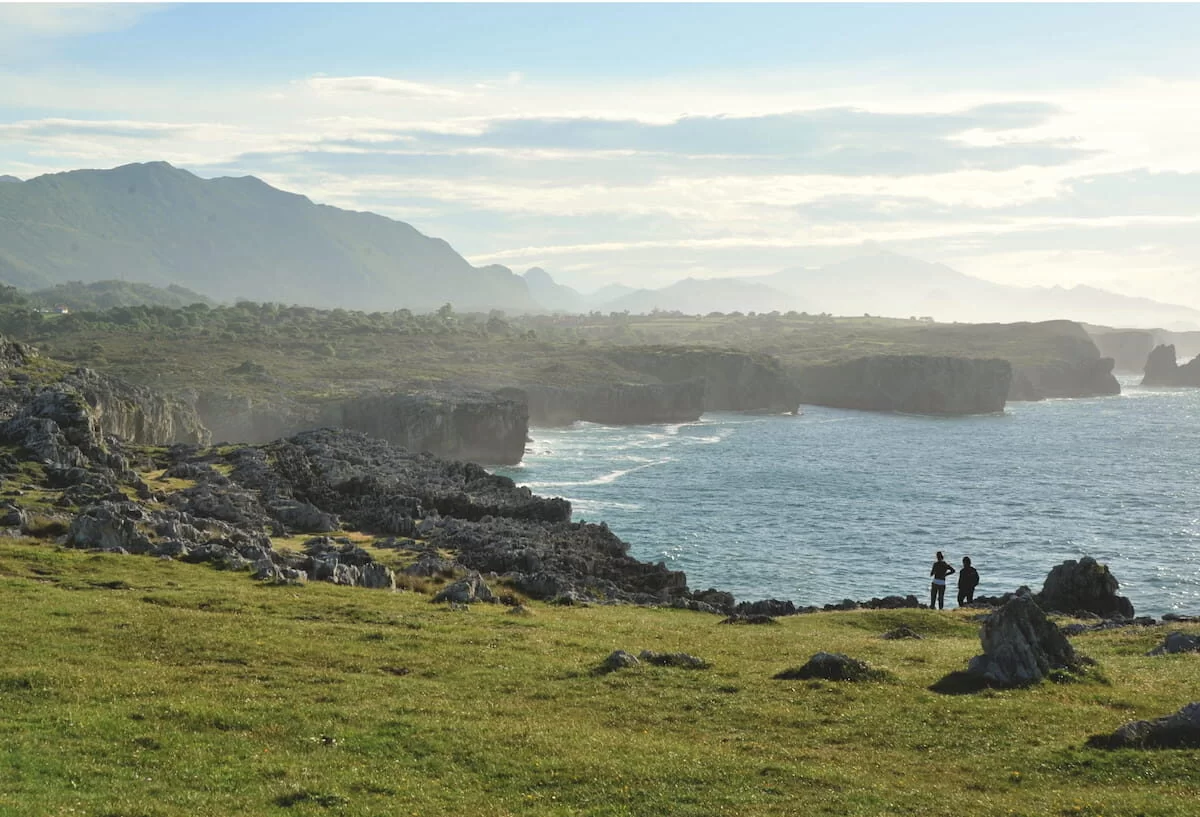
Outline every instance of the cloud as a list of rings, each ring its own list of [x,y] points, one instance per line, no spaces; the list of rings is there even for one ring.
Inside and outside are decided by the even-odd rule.
[[[163,6],[158,4],[128,3],[123,4],[97,3],[63,4],[53,3],[1,3],[0,8],[0,47],[7,49],[9,58],[39,43],[130,28],[146,15],[160,10]]]
[[[464,93],[453,89],[393,78],[374,76],[354,76],[350,77],[314,77],[306,81],[308,87],[320,94],[362,94],[425,98],[438,98],[454,100],[464,97]]]

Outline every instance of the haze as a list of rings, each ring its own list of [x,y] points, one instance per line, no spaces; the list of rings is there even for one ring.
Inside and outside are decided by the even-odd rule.
[[[1006,286],[1092,287],[1187,308],[1095,307],[1060,316],[1097,321],[1196,327],[1200,300],[1200,124],[1192,103],[1200,97],[1200,71],[1194,58],[1200,12],[1197,6],[462,6],[5,6],[0,10],[0,173],[24,179],[62,170],[164,160],[204,178],[252,175],[321,203],[384,214],[445,240],[473,264],[546,269],[556,282],[586,293],[611,285],[657,289],[685,279],[742,278],[741,296],[764,296],[754,305],[733,302],[728,284],[716,300],[731,306],[908,315],[919,310],[940,319],[1040,319],[1109,297],[1086,289],[1063,303],[1056,294],[990,291],[990,313],[968,308],[985,291],[926,287],[924,306],[885,294],[911,290],[911,280],[883,264],[869,271],[890,281],[866,301],[824,293],[833,279],[812,269],[898,256]],[[773,300],[790,286],[777,272],[809,269],[789,300]]]

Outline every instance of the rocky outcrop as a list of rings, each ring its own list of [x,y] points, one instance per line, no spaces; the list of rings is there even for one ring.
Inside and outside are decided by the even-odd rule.
[[[537,426],[562,426],[578,421],[615,425],[692,422],[698,420],[704,410],[705,383],[702,379],[666,384],[613,384],[585,387],[526,386],[520,389],[504,389],[499,393],[516,401],[524,401],[528,408],[529,424]]]
[[[1200,357],[1196,357],[1183,366],[1178,365],[1175,345],[1161,345],[1154,348],[1146,359],[1142,386],[1200,387]]]
[[[1113,358],[1115,371],[1134,373],[1142,371],[1148,356],[1157,343],[1156,333],[1148,330],[1115,330],[1111,331],[1093,331],[1089,333],[1101,356]]]
[[[997,359],[977,359],[915,355],[865,357],[846,362],[804,368],[796,375],[801,402],[844,408],[938,415],[961,415],[999,412],[1003,410],[1012,375],[1009,361]]]
[[[1110,749],[1128,748],[1145,749],[1170,748],[1200,748],[1200,701],[1187,704],[1176,713],[1158,719],[1129,722],[1120,727],[1110,735],[1096,735],[1089,738],[1088,745],[1093,748]]]
[[[267,399],[213,392],[191,395],[191,400],[216,440],[261,444],[321,427],[337,427],[363,432],[417,452],[427,451],[441,457],[497,464],[515,464],[522,458],[528,429],[528,416],[523,401],[485,391],[466,390],[453,392],[375,393],[309,406],[287,398]]]
[[[619,347],[607,355],[618,364],[654,377],[665,384],[696,380],[704,381],[703,411],[759,411],[790,412],[795,410],[799,402],[795,387],[781,363],[775,358],[764,354],[720,349],[697,349],[673,346],[652,346],[648,347]]]
[[[1046,616],[1038,605],[1030,597],[1016,597],[985,619],[980,636],[984,654],[972,658],[966,672],[994,686],[1005,687],[1027,686],[1041,681],[1056,671],[1075,672],[1083,665],[1068,640]]]
[[[83,367],[70,370],[65,365],[43,357],[32,347],[0,338],[0,418],[5,425],[4,438],[38,453],[39,459],[59,464],[80,465],[92,449],[97,453],[104,449],[104,435],[111,435],[136,444],[206,443],[210,436],[194,411],[183,402]]]
[[[1134,618],[1134,607],[1128,599],[1117,594],[1119,584],[1106,565],[1099,564],[1095,559],[1089,556],[1078,561],[1068,560],[1054,567],[1047,576],[1041,592],[1034,597],[1043,609],[1070,614],[1077,613],[1088,613],[1107,618],[1117,616],[1129,619]]]
[[[319,424],[363,432],[414,451],[432,453],[440,457],[493,464],[516,464],[522,457],[528,432],[529,412],[521,401],[489,392],[463,391],[369,395],[329,404],[322,412]]]
[[[1052,398],[1072,398],[1120,394],[1120,386],[1113,373],[1115,362],[1112,358],[1102,356],[1094,341],[1079,323],[1068,321],[1049,321],[1035,324],[1013,324],[1012,329],[1026,328],[1030,339],[1023,348],[1019,343],[1013,350],[1014,370],[1008,399],[1015,401],[1033,401]]]
[[[781,671],[772,677],[777,680],[799,680],[822,679],[826,680],[858,682],[883,679],[887,676],[885,672],[873,669],[865,662],[840,653],[817,652],[801,667]]]

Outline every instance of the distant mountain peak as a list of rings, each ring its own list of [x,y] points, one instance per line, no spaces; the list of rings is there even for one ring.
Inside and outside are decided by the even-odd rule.
[[[0,183],[18,183],[22,182],[22,179],[12,175],[0,175]]]

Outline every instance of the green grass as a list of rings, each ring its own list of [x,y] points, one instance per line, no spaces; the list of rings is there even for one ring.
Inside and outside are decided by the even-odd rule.
[[[1075,645],[1099,661],[1108,683],[1096,681],[963,696],[939,696],[926,688],[978,652],[977,627],[965,614],[922,611],[833,613],[791,617],[774,627],[721,627],[715,618],[685,611],[535,605],[532,617],[511,616],[500,605],[453,612],[418,593],[389,593],[316,584],[299,587],[260,586],[245,575],[150,558],[88,554],[20,541],[0,542],[0,815],[22,815],[477,815],[1193,815],[1200,789],[1197,751],[1105,752],[1081,748],[1087,737],[1130,720],[1163,715],[1196,698],[1197,656],[1143,657],[1166,631],[1136,629],[1076,637]],[[846,652],[894,675],[894,681],[858,685],[770,680],[820,649]],[[646,667],[600,675],[592,673],[610,651],[689,651],[712,663],[707,671]],[[878,635],[902,622],[927,635],[923,641],[884,641]]]

